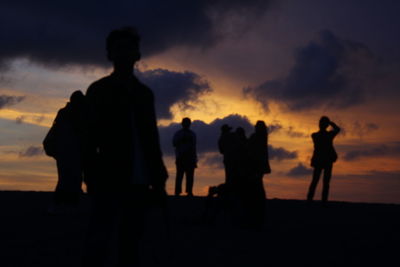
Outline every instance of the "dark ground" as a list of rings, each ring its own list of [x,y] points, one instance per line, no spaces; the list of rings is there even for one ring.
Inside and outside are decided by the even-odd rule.
[[[206,267],[211,266],[241,266],[245,267],[262,266],[400,266],[400,205],[333,202],[325,209],[317,203],[310,205],[303,201],[287,200],[267,200],[267,220],[264,231],[258,232],[238,228],[232,225],[230,217],[220,212],[214,225],[204,224],[203,217],[205,198],[197,197],[189,199],[185,197],[177,198],[170,197],[170,239],[166,237],[165,224],[160,212],[155,210],[149,214],[148,223],[149,228],[158,230],[145,232],[142,255],[142,266]],[[21,267],[39,266],[44,267],[78,267],[82,253],[83,242],[88,221],[89,199],[85,196],[79,214],[50,216],[45,213],[53,193],[37,192],[0,192],[1,215],[0,220],[0,267],[16,266]]]

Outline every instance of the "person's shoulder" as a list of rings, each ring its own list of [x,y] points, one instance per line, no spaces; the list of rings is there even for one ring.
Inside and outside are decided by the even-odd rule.
[[[65,118],[68,113],[68,103],[66,106],[58,110],[55,120],[56,121],[63,120],[61,119]]]
[[[152,100],[154,99],[154,94],[152,90],[145,84],[142,82],[136,77],[136,87],[139,91],[141,95],[148,98]]]
[[[179,129],[175,131],[174,134],[175,135],[176,135],[180,133],[182,129]]]
[[[248,139],[247,138],[248,143],[254,143],[254,142],[256,138],[256,134],[254,133],[250,135]]]
[[[184,128],[183,130],[182,128],[176,131],[176,135],[181,135],[185,134]]]
[[[177,130],[174,134],[174,139],[179,139],[183,138],[183,137],[185,133],[184,134],[183,129],[181,129]]]
[[[86,95],[89,96],[96,94],[105,89],[110,85],[112,79],[110,75],[108,76],[106,76],[94,82],[89,86],[87,90]]]

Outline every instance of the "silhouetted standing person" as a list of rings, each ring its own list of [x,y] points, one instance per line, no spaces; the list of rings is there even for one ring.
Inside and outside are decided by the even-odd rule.
[[[324,170],[323,185],[322,196],[322,200],[325,204],[328,199],[329,189],[329,185],[331,177],[333,164],[337,159],[337,154],[333,146],[333,140],[338,133],[340,132],[340,128],[326,116],[320,117],[319,126],[320,130],[316,132],[311,135],[314,145],[314,150],[313,155],[311,161],[311,166],[314,168],[312,180],[309,189],[307,197],[307,201],[312,201],[314,196],[317,185],[321,175],[322,170]],[[331,131],[327,131],[328,126],[332,126],[333,129]]]
[[[249,151],[249,141],[246,136],[245,130],[239,126],[233,134],[233,145],[232,143],[233,163],[232,188],[236,194],[242,185],[245,181],[248,175]]]
[[[149,201],[153,197],[160,201],[165,200],[165,182],[168,175],[162,159],[154,105],[154,97],[152,91],[135,77],[133,71],[134,65],[140,58],[139,44],[140,38],[136,31],[132,28],[121,28],[111,32],[107,38],[106,46],[108,59],[113,63],[113,73],[93,83],[87,90],[87,98],[89,107],[89,136],[90,142],[88,146],[90,177],[94,200],[91,222],[89,227],[83,266],[104,266],[108,254],[112,234],[116,225],[118,266],[130,266],[138,261],[138,241],[143,231],[145,213],[149,206]]]
[[[54,200],[54,206],[49,209],[49,212],[54,214],[66,212],[76,207],[79,202],[83,177],[83,151],[85,132],[84,120],[86,112],[85,97],[81,91],[76,91],[71,95],[70,100],[65,107],[59,110],[55,119],[51,130],[54,138],[53,143],[54,157],[56,160],[58,175],[58,180],[55,191]]]
[[[196,139],[196,135],[190,128],[191,122],[190,118],[184,118],[181,123],[182,129],[176,132],[173,138],[173,146],[175,147],[176,161],[176,170],[175,195],[179,195],[182,191],[182,181],[185,174],[186,176],[186,192],[188,196],[193,196],[193,190],[194,171],[197,166]]]
[[[250,137],[248,143],[248,166],[244,166],[247,170],[248,175],[243,188],[244,192],[243,199],[245,211],[247,214],[247,226],[252,228],[261,229],[264,223],[266,194],[263,183],[263,178],[264,174],[271,173],[271,170],[269,162],[268,145],[268,130],[264,121],[257,121],[255,128],[255,132]]]
[[[221,126],[221,134],[218,143],[219,152],[223,155],[223,161],[225,169],[225,182],[227,185],[231,184],[233,179],[234,179],[234,167],[235,160],[234,162],[235,154],[234,148],[235,142],[235,137],[231,130],[232,129],[229,125],[225,124]]]

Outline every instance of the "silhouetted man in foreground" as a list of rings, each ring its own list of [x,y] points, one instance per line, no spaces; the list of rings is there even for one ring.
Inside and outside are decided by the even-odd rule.
[[[196,141],[196,135],[190,128],[191,122],[190,118],[184,118],[181,123],[182,129],[176,132],[173,138],[173,146],[175,147],[176,161],[176,166],[177,174],[176,172],[175,195],[179,196],[182,191],[182,182],[184,174],[186,175],[186,192],[188,196],[193,196],[193,190],[194,171],[197,166]]]
[[[312,134],[312,138],[314,145],[314,152],[311,161],[311,166],[314,168],[312,181],[309,188],[307,199],[308,201],[312,201],[314,196],[316,187],[320,178],[322,170],[324,170],[323,186],[322,195],[322,200],[325,204],[328,200],[329,188],[329,184],[330,182],[333,164],[337,159],[337,154],[333,146],[333,140],[338,133],[340,132],[340,128],[326,116],[322,116],[319,122],[319,126],[320,130]],[[327,131],[328,126],[332,126],[333,129],[331,131]]]
[[[104,266],[109,250],[112,233],[116,232],[118,266],[130,266],[138,261],[138,240],[143,230],[144,217],[151,198],[161,201],[165,199],[165,182],[168,175],[162,160],[152,91],[135,77],[133,73],[134,64],[140,59],[139,45],[140,37],[133,28],[121,28],[111,32],[107,38],[106,46],[108,59],[113,63],[114,70],[112,74],[93,83],[87,90],[87,99],[89,107],[89,132],[90,144],[88,145],[90,181],[94,199],[93,212],[89,229],[83,266]]]

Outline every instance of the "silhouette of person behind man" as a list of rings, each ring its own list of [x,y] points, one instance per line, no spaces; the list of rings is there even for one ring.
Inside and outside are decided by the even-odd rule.
[[[248,174],[249,150],[248,144],[249,140],[247,139],[245,131],[243,127],[238,127],[234,133],[234,149],[233,147],[234,155],[234,170],[233,189],[236,194],[239,189],[245,180]]]
[[[255,128],[255,132],[249,137],[248,144],[248,159],[247,166],[242,166],[247,170],[248,176],[243,183],[242,190],[242,194],[245,217],[245,226],[255,229],[262,229],[264,223],[266,195],[263,183],[263,178],[264,174],[272,173],[269,162],[268,145],[268,129],[264,121],[257,121]]]
[[[220,210],[224,210],[225,213],[233,216],[237,215],[237,211],[239,210],[240,202],[239,196],[241,192],[243,184],[247,176],[247,161],[248,163],[247,139],[245,131],[242,127],[238,127],[235,132],[231,132],[231,127],[225,124],[221,128],[221,135],[218,141],[218,146],[221,153],[224,157],[225,172],[226,178],[224,183],[217,186],[213,186],[209,187],[208,195],[206,201],[206,208],[205,217],[208,222],[213,222],[217,214]]]
[[[154,105],[154,97],[152,91],[138,80],[133,73],[135,64],[140,58],[139,42],[140,38],[135,29],[127,27],[112,31],[108,36],[106,42],[107,57],[113,64],[113,73],[91,84],[87,91],[88,111],[89,122],[88,128],[89,142],[87,147],[89,172],[93,198],[92,213],[88,231],[83,260],[83,266],[104,266],[108,255],[113,232],[116,232],[117,246],[117,266],[130,266],[136,264],[139,258],[138,242],[144,227],[144,217],[152,198],[162,203],[166,200],[165,183],[168,175],[162,159]]]
[[[193,196],[194,171],[197,166],[196,139],[196,135],[190,128],[191,122],[190,118],[183,118],[181,125],[182,125],[182,129],[176,132],[173,137],[173,146],[175,147],[176,161],[176,174],[175,191],[175,195],[180,195],[182,191],[182,181],[185,174],[186,176],[186,192],[188,196]]]
[[[323,183],[322,198],[322,202],[325,203],[328,201],[329,187],[332,171],[333,164],[337,159],[337,154],[333,146],[333,140],[340,131],[340,128],[326,116],[322,116],[319,122],[319,126],[320,130],[316,132],[311,135],[314,145],[314,150],[313,155],[311,161],[311,166],[314,168],[312,180],[309,189],[307,197],[307,201],[312,201],[315,193],[316,188],[320,178],[323,169],[324,172]],[[328,126],[332,126],[333,129],[331,131],[327,131]]]
[[[229,185],[233,182],[235,174],[235,152],[234,148],[235,146],[235,135],[231,131],[232,128],[229,125],[225,124],[221,126],[221,134],[218,140],[218,145],[219,151],[223,156],[223,160],[225,171],[225,184]]]
[[[51,130],[53,135],[54,157],[56,160],[58,175],[58,180],[55,191],[54,200],[54,206],[51,206],[48,210],[50,214],[58,214],[72,211],[77,207],[82,189],[83,173],[83,150],[85,135],[85,123],[84,119],[86,114],[85,107],[85,97],[81,91],[76,91],[70,96],[70,100],[65,107],[59,110],[55,119]]]

